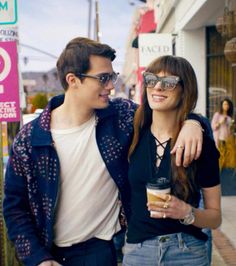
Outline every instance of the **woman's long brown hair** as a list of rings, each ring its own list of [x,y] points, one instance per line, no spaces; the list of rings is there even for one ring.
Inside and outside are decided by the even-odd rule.
[[[190,63],[185,59],[181,57],[171,56],[162,56],[153,61],[146,69],[146,72],[150,72],[156,74],[163,72],[180,77],[181,81],[180,84],[182,88],[182,94],[180,103],[178,107],[178,113],[176,122],[176,126],[173,130],[173,137],[171,140],[171,148],[173,148],[178,136],[180,130],[182,126],[184,121],[189,113],[195,108],[198,96],[197,79],[194,71]],[[194,176],[194,167],[187,170],[183,167],[177,167],[175,163],[175,155],[171,155],[171,160],[173,184],[173,189],[172,193],[182,199],[187,200],[189,193],[193,190],[192,183]],[[140,133],[145,129],[150,127],[152,123],[152,110],[149,106],[147,98],[147,93],[146,88],[144,82],[143,84],[142,103],[136,112],[134,119],[134,134],[132,142],[129,151],[129,159],[134,151],[139,141]]]

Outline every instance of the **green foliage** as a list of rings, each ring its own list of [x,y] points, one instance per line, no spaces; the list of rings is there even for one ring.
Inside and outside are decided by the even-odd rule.
[[[32,103],[34,110],[37,109],[44,109],[46,106],[48,102],[47,96],[46,95],[42,93],[37,93],[39,94],[36,94],[32,100]]]

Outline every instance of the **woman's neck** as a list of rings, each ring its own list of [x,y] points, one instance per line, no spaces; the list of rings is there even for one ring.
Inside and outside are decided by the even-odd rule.
[[[173,137],[174,132],[178,124],[177,123],[177,113],[176,111],[170,112],[159,112],[153,111],[152,120],[151,130],[153,135],[160,141],[162,142],[168,140],[168,139]]]
[[[225,111],[223,110],[222,114],[226,116],[227,116],[227,111]]]

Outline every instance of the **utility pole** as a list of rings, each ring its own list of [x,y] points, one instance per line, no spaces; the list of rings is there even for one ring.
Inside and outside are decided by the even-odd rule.
[[[96,41],[98,41],[99,43],[100,39],[99,24],[99,5],[98,0],[96,0],[95,3],[96,20]]]
[[[94,0],[88,0],[89,4],[88,19],[88,38],[91,38],[91,26],[92,12],[92,1]]]

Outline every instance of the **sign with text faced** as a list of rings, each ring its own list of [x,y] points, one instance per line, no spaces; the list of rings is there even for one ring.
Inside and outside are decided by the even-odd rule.
[[[143,34],[140,34],[139,37],[139,67],[146,67],[155,59],[163,55],[171,55],[173,54],[172,43],[172,38],[171,34],[167,34],[161,33],[162,34],[152,33],[147,33]]]
[[[0,0],[0,25],[4,25],[15,24],[17,23],[17,0]]]
[[[0,122],[6,121],[7,122],[20,121],[20,115],[19,94],[19,88],[18,69],[18,65],[17,46],[15,40],[10,42],[0,42]]]

